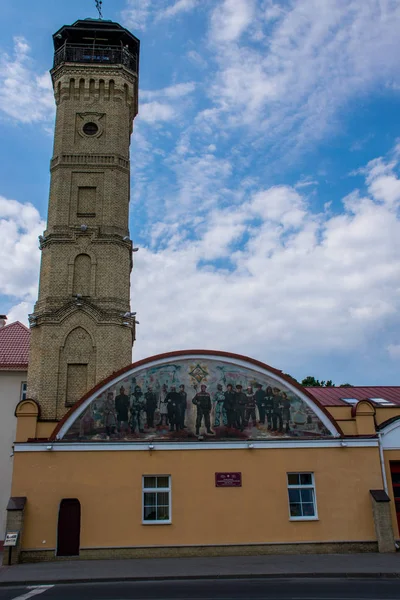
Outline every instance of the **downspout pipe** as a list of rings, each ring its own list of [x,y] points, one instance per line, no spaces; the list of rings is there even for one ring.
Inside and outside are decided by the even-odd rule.
[[[379,451],[381,468],[383,484],[385,492],[389,495],[388,491],[388,487],[386,474],[384,458],[382,443],[382,434],[380,431],[378,434],[378,439]]]

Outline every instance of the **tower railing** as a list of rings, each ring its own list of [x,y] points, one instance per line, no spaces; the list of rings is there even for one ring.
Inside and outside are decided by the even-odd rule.
[[[137,56],[131,53],[128,48],[120,46],[103,46],[85,45],[65,44],[54,54],[54,68],[65,62],[71,63],[92,63],[105,65],[110,64],[121,64],[133,72],[137,73]]]

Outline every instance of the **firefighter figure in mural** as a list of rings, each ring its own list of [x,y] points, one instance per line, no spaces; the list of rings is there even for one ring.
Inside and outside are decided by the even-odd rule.
[[[185,385],[181,384],[179,387],[180,405],[179,403],[180,423],[180,429],[182,429],[186,428],[185,421],[186,412],[187,406],[187,394],[185,390]]]
[[[266,389],[265,398],[265,407],[268,425],[268,430],[272,430],[273,424],[273,416],[274,404],[273,393],[272,389],[269,385]]]
[[[144,416],[145,404],[142,391],[139,385],[135,385],[135,381],[133,380],[131,385],[130,404],[130,425],[132,433],[135,433],[137,428],[139,433],[144,433]]]
[[[168,418],[171,432],[180,430],[181,416],[180,407],[181,401],[181,397],[179,393],[176,389],[176,385],[172,385],[166,397],[167,404]]]
[[[283,432],[283,426],[282,403],[282,399],[279,388],[273,387],[273,412],[272,419],[273,423],[272,430],[277,431],[281,433]]]
[[[231,383],[228,383],[226,391],[224,393],[224,408],[226,413],[227,419],[227,424],[228,428],[233,429],[236,425],[236,395],[234,391]]]
[[[237,383],[236,388],[236,411],[237,427],[240,431],[244,431],[246,424],[246,409],[247,399],[246,395],[243,391],[242,385]]]
[[[258,409],[259,415],[259,422],[262,426],[265,424],[266,412],[266,392],[262,388],[262,384],[256,384],[255,401]]]
[[[207,386],[203,384],[201,386],[201,391],[196,394],[192,401],[193,404],[197,407],[196,426],[196,435],[200,435],[200,429],[202,421],[204,417],[204,423],[208,434],[215,434],[211,429],[210,417],[211,407],[211,399],[210,394],[206,390]]]
[[[115,401],[115,407],[117,418],[118,430],[120,433],[129,431],[129,410],[130,406],[129,397],[125,392],[124,386],[122,385],[119,390],[120,394],[116,396]]]
[[[227,415],[224,404],[225,404],[225,393],[223,392],[223,388],[221,384],[217,384],[217,390],[215,394],[213,399],[215,408],[214,411],[214,427],[220,427],[221,421],[225,427],[228,424]]]
[[[252,386],[249,384],[245,393],[246,397],[246,402],[245,423],[248,428],[250,420],[251,418],[253,428],[256,426],[256,401],[254,392]]]
[[[148,428],[154,428],[154,419],[155,411],[157,407],[157,396],[153,391],[151,386],[148,386],[145,395],[144,394],[145,400],[145,407],[147,419],[147,424]]]

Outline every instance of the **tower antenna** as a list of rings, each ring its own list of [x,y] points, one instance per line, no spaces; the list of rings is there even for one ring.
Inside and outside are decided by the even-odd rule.
[[[102,0],[95,0],[96,4],[96,7],[98,11],[99,15],[99,19],[101,19],[103,18],[102,11]]]

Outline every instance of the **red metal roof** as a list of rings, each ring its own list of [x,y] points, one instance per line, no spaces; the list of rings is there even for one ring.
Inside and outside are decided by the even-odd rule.
[[[18,321],[17,321],[0,329],[0,370],[27,370],[29,357],[30,331],[27,327]]]
[[[383,399],[400,407],[400,386],[371,386],[365,387],[359,386],[342,388],[338,387],[306,387],[307,391],[319,401],[324,406],[348,406],[353,404],[342,399],[354,399],[358,401],[368,399]],[[385,406],[385,403],[373,402],[376,406]]]

